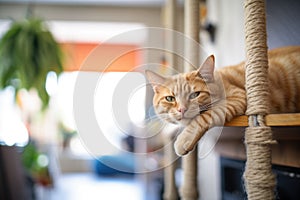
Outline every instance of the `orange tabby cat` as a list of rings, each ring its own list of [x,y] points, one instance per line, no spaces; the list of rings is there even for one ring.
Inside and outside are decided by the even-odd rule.
[[[178,155],[184,155],[191,151],[207,130],[214,126],[221,126],[226,122],[237,116],[245,114],[246,108],[245,75],[244,63],[237,65],[227,67],[214,71],[214,56],[209,56],[198,70],[169,77],[163,77],[151,71],[146,71],[147,77],[153,87],[154,93],[153,103],[156,113],[163,119],[172,123],[181,124],[185,126],[184,130],[178,136],[175,143],[175,150]],[[269,51],[269,74],[270,100],[270,113],[275,113],[300,112],[300,46],[298,47],[285,47]]]

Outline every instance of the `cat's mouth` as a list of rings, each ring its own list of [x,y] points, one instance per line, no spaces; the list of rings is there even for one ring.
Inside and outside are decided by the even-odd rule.
[[[194,118],[198,115],[199,115],[199,110],[198,108],[196,109],[192,109],[185,111],[187,112],[181,113],[183,112],[174,113],[174,117],[176,120],[177,121],[180,123],[182,123],[182,121],[189,120],[193,119]]]
[[[192,119],[196,117],[197,115],[205,113],[205,112],[210,110],[221,100],[215,100],[213,101],[212,101],[203,105],[200,105],[200,106],[193,109],[187,109],[184,113],[180,112],[175,112],[171,113],[171,118],[175,121],[180,124],[185,124],[189,123]]]
[[[179,119],[176,121],[180,124],[184,125],[188,125],[192,118],[183,118],[185,117]]]
[[[196,112],[192,113],[186,113],[178,115],[176,118],[177,121],[188,120],[190,120],[194,118],[197,114]]]

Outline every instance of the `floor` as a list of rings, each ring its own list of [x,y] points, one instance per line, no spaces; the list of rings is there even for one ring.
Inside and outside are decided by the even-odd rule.
[[[46,190],[39,190],[38,195],[39,196],[38,200],[62,200],[97,200],[101,199],[118,200],[122,199],[135,200],[149,200],[146,197],[145,187],[142,183],[142,181],[132,176],[119,176],[105,177],[97,176],[91,173],[78,173],[74,174],[67,174],[61,175],[58,179],[54,188]]]

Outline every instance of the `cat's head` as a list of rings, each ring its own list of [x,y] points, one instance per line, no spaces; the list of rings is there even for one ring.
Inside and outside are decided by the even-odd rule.
[[[199,69],[191,72],[176,75],[168,77],[164,77],[158,74],[151,71],[146,71],[146,75],[154,90],[153,105],[157,114],[163,119],[169,122],[177,124],[181,124],[185,125],[189,123],[191,119],[198,115],[203,111],[209,109],[212,102],[211,97],[211,90],[209,85],[214,83],[214,56],[210,55],[200,67]]]

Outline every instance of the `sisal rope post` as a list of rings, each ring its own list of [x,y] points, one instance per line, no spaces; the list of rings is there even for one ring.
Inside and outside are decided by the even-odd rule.
[[[164,171],[164,188],[163,199],[166,200],[178,200],[179,196],[178,191],[176,186],[175,173],[177,165],[177,156],[174,150],[174,136],[175,134],[171,133],[173,134],[167,134],[163,137],[165,137],[164,155],[165,163],[167,163],[167,166],[165,166]],[[172,145],[168,145],[171,141]]]
[[[199,0],[185,0],[184,9],[184,32],[186,36],[191,38],[185,42],[184,46],[185,58],[190,62],[184,62],[184,71],[190,71],[195,69],[195,67],[199,67],[199,46],[194,43],[195,41],[199,43]],[[183,200],[193,200],[198,199],[199,194],[198,193],[198,158],[197,145],[194,150],[187,155],[182,158],[183,180],[183,184],[180,190],[180,195]],[[195,40],[192,43],[191,39]]]
[[[187,155],[182,158],[183,179],[183,183],[181,188],[180,189],[180,195],[183,200],[194,200],[198,199],[199,194],[198,193],[198,175],[197,177],[198,167],[197,160],[198,156],[197,149],[197,145],[194,150]]]
[[[276,179],[272,171],[271,145],[276,142],[272,139],[272,132],[270,128],[265,125],[265,117],[269,111],[268,105],[269,105],[268,69],[267,39],[266,28],[265,5],[264,0],[245,0],[245,31],[246,53],[246,61],[245,65],[246,69],[246,81],[247,103],[247,109],[246,113],[249,117],[249,126],[246,130],[245,135],[245,142],[247,154],[247,160],[244,175],[245,188],[246,188],[248,199],[253,200],[269,200],[274,199],[274,188],[276,185]]]
[[[174,146],[174,133],[171,134],[169,133],[164,134],[165,140],[165,147],[170,147],[164,149],[164,156],[165,162],[169,164],[164,169],[164,189],[163,200],[177,200],[179,196],[176,184],[175,176],[175,172],[177,165],[177,156],[173,147]],[[169,66],[173,68],[178,71],[179,71],[176,61],[175,52],[176,42],[174,36],[174,32],[171,30],[176,30],[176,20],[177,0],[166,0],[165,11],[165,27],[170,29],[166,31],[166,47],[170,52],[166,51],[166,60]],[[173,145],[167,145],[171,142]]]
[[[200,27],[199,10],[199,0],[185,0],[184,9],[184,34],[190,39],[185,39],[184,48],[185,59],[191,62],[184,62],[184,71],[187,72],[194,70],[199,67],[199,32]],[[196,41],[197,45],[194,45]]]
[[[168,30],[166,31],[166,35],[165,39],[167,50],[169,50],[170,52],[167,51],[165,54],[168,65],[174,69],[180,72],[181,72],[180,68],[179,70],[176,62],[176,54],[173,52],[176,52],[176,42],[174,34],[174,31],[176,31],[176,25],[177,19],[176,15],[177,9],[177,0],[166,0],[165,11],[165,27],[170,30]]]

